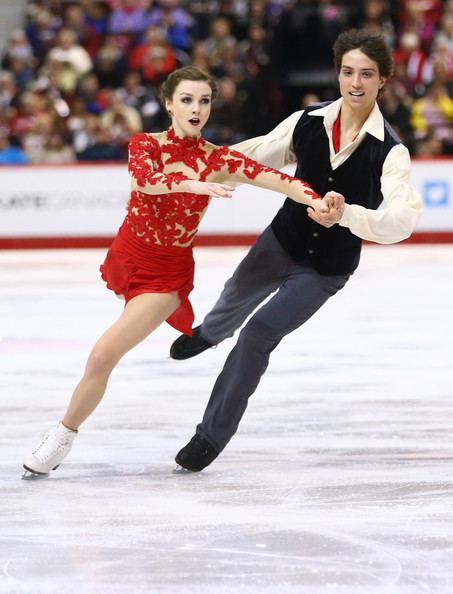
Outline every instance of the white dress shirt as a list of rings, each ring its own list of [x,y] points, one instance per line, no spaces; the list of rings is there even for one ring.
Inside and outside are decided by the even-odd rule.
[[[339,224],[350,229],[352,233],[363,239],[385,244],[398,242],[407,238],[411,235],[422,212],[421,196],[410,186],[410,171],[411,163],[408,149],[399,143],[390,150],[384,162],[380,181],[383,201],[378,210],[370,209],[354,204],[346,204],[349,197],[345,196],[346,203],[344,213]],[[300,110],[288,117],[268,134],[241,142],[231,147],[264,164],[279,169],[297,160],[293,148],[292,139],[295,126],[304,112]],[[344,162],[358,147],[367,133],[382,141],[384,140],[384,119],[376,103],[374,107],[355,139],[336,153],[333,146],[332,129],[340,111],[343,100],[340,98],[327,106],[311,111],[308,116],[322,117],[329,142],[331,164],[333,171]]]

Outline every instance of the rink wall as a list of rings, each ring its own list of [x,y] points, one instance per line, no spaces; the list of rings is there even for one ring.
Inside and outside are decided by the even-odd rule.
[[[93,247],[107,246],[124,218],[129,186],[129,179],[126,164],[77,164],[68,166],[2,166],[0,170],[1,179],[0,192],[0,248]],[[271,220],[283,201],[282,195],[245,185],[237,188],[232,199],[227,200],[217,199],[213,200],[201,225],[197,240],[197,245],[242,245],[251,243],[257,235]],[[422,195],[424,204],[424,213],[410,242],[453,242],[453,159],[448,159],[414,160],[412,176],[414,185]]]

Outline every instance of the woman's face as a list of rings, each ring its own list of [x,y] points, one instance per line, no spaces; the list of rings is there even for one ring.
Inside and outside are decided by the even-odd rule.
[[[195,136],[199,135],[210,116],[212,91],[208,83],[203,81],[194,81],[186,80],[180,82],[177,86],[171,99],[167,99],[166,104],[167,111],[171,114],[172,124],[176,134],[180,136]]]
[[[380,89],[385,84],[385,78],[380,76],[378,65],[359,49],[354,49],[344,54],[341,65],[340,72],[338,77],[341,95],[346,105],[351,109],[355,111],[370,111],[373,107]]]

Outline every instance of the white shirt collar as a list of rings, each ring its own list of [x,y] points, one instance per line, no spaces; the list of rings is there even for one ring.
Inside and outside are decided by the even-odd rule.
[[[368,133],[372,135],[382,142],[384,139],[384,119],[376,102],[374,107],[360,130],[358,137]],[[308,115],[313,116],[320,116],[324,118],[324,125],[329,135],[331,135],[333,125],[338,116],[343,102],[342,98],[339,99],[326,106],[309,112]]]

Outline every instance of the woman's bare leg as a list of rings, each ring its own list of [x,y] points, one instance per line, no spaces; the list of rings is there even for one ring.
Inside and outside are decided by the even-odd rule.
[[[177,293],[148,293],[137,296],[128,303],[119,319],[100,338],[95,345],[88,359],[84,374],[74,392],[63,420],[63,424],[70,429],[77,430],[80,425],[95,409],[103,397],[109,376],[118,362],[126,353],[143,340],[163,322],[178,306],[180,302]]]

